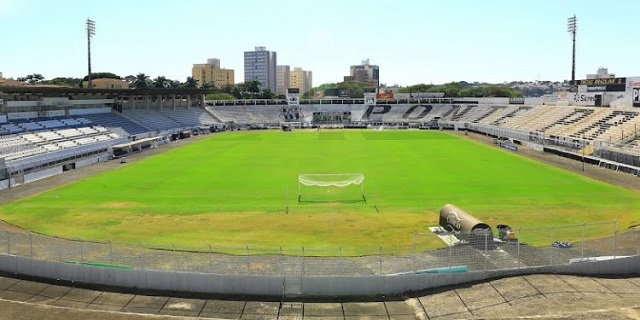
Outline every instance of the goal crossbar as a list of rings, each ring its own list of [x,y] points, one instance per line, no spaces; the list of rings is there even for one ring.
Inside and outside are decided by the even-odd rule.
[[[345,187],[351,185],[358,185],[363,183],[365,178],[363,174],[359,173],[351,173],[347,174],[299,174],[298,180],[300,184],[307,186],[315,186],[326,187],[330,186],[339,187]]]
[[[360,185],[360,192],[363,200],[367,202],[364,193],[364,182],[365,176],[361,173],[345,173],[343,174],[299,174],[298,177],[298,200],[301,201],[302,191],[302,186],[313,187],[335,187],[342,188],[354,185]]]

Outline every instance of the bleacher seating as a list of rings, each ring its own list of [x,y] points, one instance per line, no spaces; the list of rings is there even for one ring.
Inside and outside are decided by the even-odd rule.
[[[84,117],[58,117],[54,118],[20,119],[2,124],[0,132],[0,156],[10,162],[48,153],[80,146],[89,146],[93,144],[109,144],[128,136],[127,132],[120,134],[112,131]]]
[[[110,131],[115,132],[124,137],[143,133],[151,131],[149,128],[146,128],[114,112],[109,113],[103,113],[84,115],[85,120],[89,121],[101,127],[94,126],[94,129],[99,130]]]
[[[159,110],[155,109],[123,109],[123,115],[144,126],[150,129],[159,131],[173,129],[177,128],[184,127],[184,125],[162,114]]]
[[[260,106],[244,106],[231,106],[209,107],[206,108],[224,122],[234,122],[240,124],[278,124],[283,121],[284,121],[281,116],[281,106],[268,105]]]
[[[160,113],[169,118],[185,126],[189,126],[193,127],[196,126],[209,125],[220,122],[215,119],[208,113],[202,109],[198,108],[182,108],[168,109],[164,108],[166,109],[160,110]]]

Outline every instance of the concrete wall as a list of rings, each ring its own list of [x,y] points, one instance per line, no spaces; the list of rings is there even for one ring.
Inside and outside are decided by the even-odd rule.
[[[8,188],[9,186],[9,180],[1,180],[0,183],[0,190],[3,190]]]
[[[77,161],[76,164],[76,169],[90,165],[94,164],[100,161],[100,159],[97,155],[96,157],[93,157]]]
[[[24,177],[24,183],[27,183],[35,181],[55,175],[59,174],[63,172],[62,166],[56,166],[58,167],[54,167],[38,171],[33,173],[27,174]]]
[[[235,295],[252,295],[281,297],[284,291],[283,278],[276,276],[248,276],[211,274],[188,272],[177,272],[153,270],[127,270],[36,260],[22,257],[0,254],[0,270],[8,273],[52,279],[64,280],[96,285],[104,285],[147,290]],[[439,287],[502,277],[537,273],[595,275],[613,275],[636,274],[640,271],[640,255],[615,259],[555,266],[460,273],[410,274],[387,276],[328,276],[305,277],[302,281],[302,296],[370,296],[393,295]]]
[[[70,116],[71,115],[79,115],[92,114],[105,113],[109,113],[111,112],[111,108],[107,107],[103,107],[101,108],[96,108],[76,109],[71,109],[68,111]]]

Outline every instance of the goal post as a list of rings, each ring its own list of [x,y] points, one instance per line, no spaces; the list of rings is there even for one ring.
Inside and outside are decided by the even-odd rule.
[[[298,202],[366,202],[366,197],[364,191],[364,184],[365,176],[361,173],[345,173],[341,174],[298,174]]]

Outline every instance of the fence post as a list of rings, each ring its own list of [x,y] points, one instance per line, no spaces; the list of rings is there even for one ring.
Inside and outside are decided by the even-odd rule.
[[[177,264],[177,260],[181,260],[182,259],[178,259],[175,257],[176,253],[176,247],[174,243],[172,243],[172,248],[174,257],[173,258],[173,259]],[[174,264],[173,271],[179,271],[176,269],[178,269],[175,263]]]
[[[248,245],[246,245],[246,262],[247,272],[250,273],[250,250]]]
[[[109,247],[109,263],[112,264],[113,264],[113,256],[112,247],[112,243],[108,238],[107,240]]]
[[[33,242],[32,233],[30,232],[28,232],[29,237],[30,249],[30,258],[33,259]]]
[[[517,241],[517,253],[518,269],[522,268],[521,267],[521,257],[520,244],[520,240],[522,237],[522,226],[519,226],[518,228]]]
[[[453,249],[452,249],[454,245],[452,241],[448,244],[448,267],[451,268],[452,264],[452,254]]]
[[[551,244],[553,244],[554,240],[554,236],[555,226],[552,226],[551,229]],[[550,261],[550,265],[553,265],[553,248],[555,247],[551,246],[552,249],[549,255]]]
[[[615,258],[617,254],[617,233],[618,219],[617,217],[614,221],[613,226],[613,256],[615,260]]]
[[[62,250],[60,242],[60,238],[57,236],[53,236],[55,237],[57,242],[57,246],[56,246],[58,250],[58,262],[62,262]]]
[[[416,233],[415,230],[412,234],[412,270],[415,271],[417,270],[416,251]]]
[[[339,249],[339,253],[338,270],[338,274],[342,275],[342,248],[340,245]]]
[[[7,254],[10,255],[11,255],[11,232],[10,234],[9,230],[4,230],[6,231],[7,243]]]
[[[585,234],[585,230],[586,222],[583,222],[582,226],[581,235],[581,258],[585,259],[584,258],[584,250]]]
[[[209,272],[212,272],[212,248],[210,244],[208,244],[209,252]]]
[[[379,271],[379,275],[382,275],[382,248],[383,247],[379,246],[378,257]]]
[[[140,261],[141,269],[144,270],[144,248],[142,243],[138,243],[140,247]]]
[[[77,239],[79,243],[80,258],[80,261],[82,264],[83,260],[83,250],[82,239],[78,238]]]
[[[488,268],[488,241],[489,233],[487,232],[484,233],[485,237],[485,243],[484,254],[485,260],[484,258],[485,264],[485,272]]]
[[[285,277],[286,273],[285,275],[284,257],[283,250],[281,246],[279,247],[280,253],[280,257],[279,261],[280,267],[280,271],[282,276]]]

